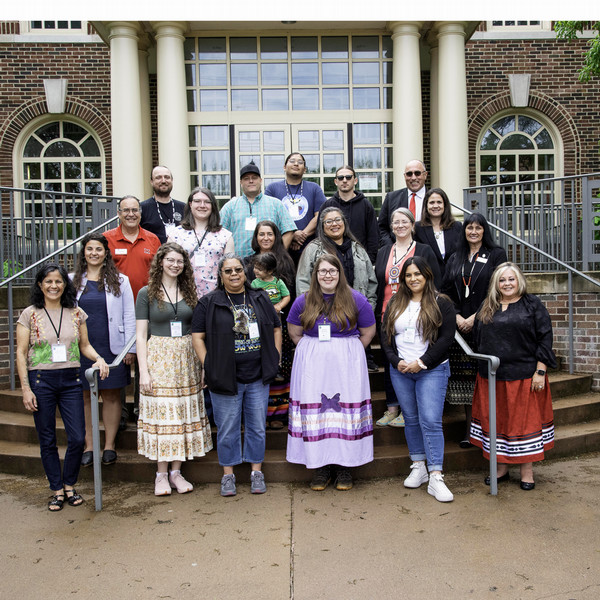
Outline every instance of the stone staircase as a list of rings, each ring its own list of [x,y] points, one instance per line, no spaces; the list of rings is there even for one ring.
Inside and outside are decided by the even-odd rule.
[[[591,392],[591,375],[569,375],[563,372],[550,373],[556,433],[555,447],[549,454],[554,458],[600,450],[600,394]],[[0,390],[0,471],[5,473],[43,475],[36,433],[32,416],[23,408],[20,391]],[[368,478],[405,475],[409,470],[410,463],[403,429],[374,427],[375,458],[373,462],[353,471],[357,478]],[[117,440],[118,463],[103,468],[103,481],[153,481],[156,464],[136,453],[136,427],[134,422],[130,422],[126,431],[119,433]],[[462,449],[457,446],[464,430],[464,408],[445,405],[444,430],[446,441],[444,468],[446,472],[461,470],[486,470],[490,467],[478,448]],[[263,467],[268,481],[291,482],[310,480],[310,474],[304,466],[286,463],[285,454],[287,435],[286,430],[267,430],[267,453]],[[218,463],[216,449],[204,457],[185,464],[185,474],[192,482],[213,483],[220,481],[222,470]],[[372,397],[374,420],[378,419],[386,409],[383,391],[374,391]],[[57,433],[60,455],[64,455],[66,440],[63,422],[58,418]],[[372,390],[383,390],[383,370],[370,375]],[[242,480],[249,476],[249,465],[240,465],[235,471]],[[80,480],[92,480],[93,469],[81,469]],[[212,434],[216,448],[216,432]]]

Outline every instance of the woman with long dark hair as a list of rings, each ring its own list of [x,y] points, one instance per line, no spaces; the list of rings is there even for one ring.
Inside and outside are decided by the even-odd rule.
[[[101,353],[110,365],[126,344],[135,333],[135,308],[133,294],[128,277],[120,273],[115,266],[106,238],[101,233],[91,233],[83,238],[72,278],[77,294],[78,305],[88,314],[87,324],[90,341],[96,350]],[[99,382],[98,386],[103,403],[102,412],[105,434],[104,450],[102,456],[102,463],[108,465],[116,462],[115,440],[121,416],[121,390],[130,383],[130,366],[134,359],[135,345],[120,365],[112,370],[108,378]],[[86,425],[86,444],[82,459],[82,466],[90,466],[93,462],[91,413],[91,402],[88,382],[85,377],[85,372],[91,365],[91,361],[82,356],[81,363],[81,376],[84,392],[84,402]]]
[[[411,472],[404,482],[406,488],[418,488],[423,483],[428,482],[428,492],[441,502],[453,501],[453,496],[446,486],[442,473],[444,452],[444,441],[442,421],[445,393],[450,371],[448,361],[449,348],[453,340],[456,326],[454,310],[451,301],[437,292],[434,284],[433,273],[427,261],[420,257],[412,257],[405,261],[400,274],[400,284],[396,294],[390,299],[383,320],[381,342],[387,358],[391,364],[390,375],[405,421],[405,434],[412,462]]]
[[[101,379],[107,378],[109,371],[108,365],[89,342],[86,323],[87,315],[76,303],[76,291],[64,267],[51,263],[43,266],[38,272],[30,290],[31,304],[21,314],[17,323],[17,343],[16,362],[26,410],[32,412],[39,440],[42,462],[52,493],[48,508],[52,512],[61,510],[66,499],[70,506],[80,506],[84,499],[73,489],[77,481],[85,442],[85,422],[79,357],[83,355],[93,361],[92,367],[98,367]],[[56,410],[58,406],[67,436],[67,448],[62,469],[58,453],[56,435]]]

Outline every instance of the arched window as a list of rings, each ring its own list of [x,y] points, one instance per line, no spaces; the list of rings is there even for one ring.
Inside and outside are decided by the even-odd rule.
[[[480,185],[506,184],[558,177],[558,165],[559,155],[556,138],[547,126],[532,116],[514,111],[493,121],[481,135],[478,147],[478,179]]]
[[[91,132],[79,124],[68,121],[52,121],[41,125],[31,133],[24,143],[21,158],[23,187],[29,189],[71,193],[102,194],[104,189],[104,159],[99,145]]]

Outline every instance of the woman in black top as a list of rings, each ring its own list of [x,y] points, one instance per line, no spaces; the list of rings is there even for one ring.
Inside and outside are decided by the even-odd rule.
[[[501,361],[496,376],[496,396],[498,481],[507,481],[509,464],[519,464],[522,490],[534,489],[533,462],[543,460],[545,451],[554,446],[554,432],[552,402],[546,371],[548,367],[557,367],[552,347],[552,324],[547,310],[536,296],[527,293],[525,278],[517,266],[507,262],[497,268],[492,277],[488,294],[477,316],[474,332],[475,344],[480,353],[497,355]],[[487,367],[480,363],[473,404],[473,418],[471,428],[471,442],[483,449],[484,456],[489,459],[490,442]]]
[[[479,213],[473,213],[465,217],[462,233],[457,244],[456,250],[447,263],[441,291],[448,295],[455,304],[457,328],[467,343],[472,344],[471,332],[477,312],[487,293],[490,279],[496,267],[507,260],[506,252],[494,242],[487,222],[484,216]],[[469,435],[471,416],[471,408],[477,367],[477,363],[467,357],[456,342],[451,349],[450,362],[451,376],[448,388],[447,401],[451,404],[463,404],[465,408],[466,423],[464,436],[459,446],[466,448],[470,446]]]

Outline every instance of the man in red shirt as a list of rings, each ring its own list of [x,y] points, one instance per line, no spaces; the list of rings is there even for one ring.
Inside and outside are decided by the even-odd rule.
[[[156,235],[140,227],[141,213],[140,201],[135,196],[125,196],[119,201],[118,212],[120,222],[119,226],[104,233],[109,245],[110,250],[118,270],[129,277],[135,300],[140,289],[147,284],[150,264],[161,243]]]

